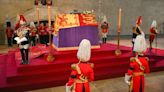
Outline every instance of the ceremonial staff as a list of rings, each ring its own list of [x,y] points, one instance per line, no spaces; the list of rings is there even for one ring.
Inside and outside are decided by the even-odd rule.
[[[120,46],[120,37],[121,25],[121,14],[122,10],[123,9],[119,8],[119,12],[118,21],[118,30],[117,34],[118,32],[117,39],[118,39],[117,42],[118,40],[117,45],[118,43],[117,48],[115,51],[115,54],[118,55],[122,54],[121,53]]]

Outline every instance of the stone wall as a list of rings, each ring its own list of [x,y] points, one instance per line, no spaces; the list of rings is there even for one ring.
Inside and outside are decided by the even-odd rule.
[[[106,15],[110,24],[110,30],[109,35],[116,35],[117,33],[118,16],[118,12],[119,8],[122,8],[123,12],[122,13],[122,27],[121,34],[126,35],[131,35],[131,30],[133,25],[135,25],[135,20],[136,22],[137,17],[141,15],[143,18],[143,23],[142,28],[145,32],[147,35],[149,32],[149,28],[153,19],[156,19],[159,25],[159,28],[160,32],[158,33],[164,33],[163,29],[164,17],[164,0],[53,0],[53,6],[56,7],[58,12],[56,13],[67,13],[74,9],[79,10],[94,10],[97,17],[98,21],[101,21],[101,16]],[[0,10],[1,8],[0,17],[0,31],[3,31],[4,27],[5,16],[7,15],[12,19],[14,20],[15,19],[17,14],[20,13],[24,13],[34,8],[34,0],[0,0]],[[4,39],[2,42],[1,40],[0,43],[4,43]],[[1,37],[0,39],[3,39],[5,38],[0,36]],[[0,32],[0,33],[4,33],[5,32]]]
[[[122,30],[121,34],[130,35],[131,33],[132,26],[135,25],[136,20],[139,15],[141,15],[143,17],[143,21],[142,28],[145,32],[147,34],[149,33],[149,29],[152,21],[154,19],[156,19],[159,25],[159,27],[160,33],[164,33],[163,31],[164,15],[164,11],[163,13],[164,7],[164,0],[100,0],[103,1],[102,4],[101,12],[103,15],[107,15],[109,21],[111,26],[110,29],[110,33],[108,34],[115,35],[117,31],[118,15],[118,9],[121,8],[122,8],[123,12],[122,13]]]
[[[14,19],[15,20],[17,14],[19,13],[23,13],[27,11],[32,8],[33,5],[32,2],[33,4],[32,0],[0,0],[0,5],[1,3],[0,8],[0,37],[1,41],[0,39],[0,44],[2,44],[6,43],[6,39],[4,38],[6,38],[4,34],[5,34],[4,27],[5,29],[5,17],[8,15],[10,19]],[[13,22],[12,25],[13,27]]]

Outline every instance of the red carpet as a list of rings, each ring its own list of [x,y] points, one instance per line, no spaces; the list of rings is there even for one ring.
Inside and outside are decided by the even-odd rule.
[[[18,92],[35,89],[41,88],[52,87],[61,85],[65,85],[68,79],[69,75],[71,71],[70,66],[73,63],[77,63],[78,61],[76,57],[76,50],[72,51],[66,51],[58,52],[54,50],[55,60],[53,63],[49,63],[44,60],[44,55],[34,59],[31,59],[29,65],[19,65],[20,61],[15,60],[15,50],[12,51],[9,51],[8,54],[0,54],[0,92]],[[105,45],[101,45],[101,48],[92,50],[91,63],[92,61],[95,65],[94,69],[95,75],[95,79],[97,80],[116,77],[124,76],[124,74],[127,70],[129,65],[129,58],[133,55],[130,47],[121,46],[122,55],[118,56],[115,55],[114,52],[117,46],[112,44],[103,44]],[[146,54],[149,58],[150,59],[150,63],[151,71],[159,71],[164,70],[164,50],[157,49],[157,52],[158,53],[151,53],[147,52]],[[153,52],[156,52],[156,50],[153,50]]]

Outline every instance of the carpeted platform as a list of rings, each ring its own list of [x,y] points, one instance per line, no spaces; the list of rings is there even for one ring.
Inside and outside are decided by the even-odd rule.
[[[46,62],[45,58],[43,57],[47,55],[46,54],[42,55],[37,58],[33,59],[30,60],[30,64],[28,65],[20,65],[20,61],[15,60],[15,51],[17,50],[13,50],[8,52],[8,54],[0,54],[0,92],[18,92],[35,89],[41,88],[52,87],[61,85],[65,85],[68,79],[69,75],[71,71],[70,66],[73,63],[77,63],[78,61],[76,57],[77,50],[71,51],[65,51],[57,52],[55,49],[53,52],[55,56],[55,61],[51,63]],[[112,44],[102,44],[100,49],[96,49],[92,50],[91,63],[92,61],[95,65],[94,69],[95,75],[95,80],[97,80],[116,77],[124,76],[124,75],[128,68],[129,64],[129,60],[133,55],[133,54],[130,47],[122,46],[120,47],[122,52],[122,55],[118,56],[115,55],[114,52],[117,47],[116,45]],[[149,56],[150,62],[151,71],[159,71],[164,70],[164,50],[157,49],[157,54],[155,49],[152,51],[155,53],[151,53],[147,52],[145,56]]]

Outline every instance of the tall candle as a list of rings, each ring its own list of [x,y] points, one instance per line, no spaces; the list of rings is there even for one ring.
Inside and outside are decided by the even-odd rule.
[[[121,15],[122,9],[120,7],[119,11],[118,22],[118,32],[122,31],[121,30]]]
[[[48,6],[48,25],[50,29],[51,26],[51,6]]]
[[[39,9],[37,5],[36,7],[36,18],[39,25]]]

